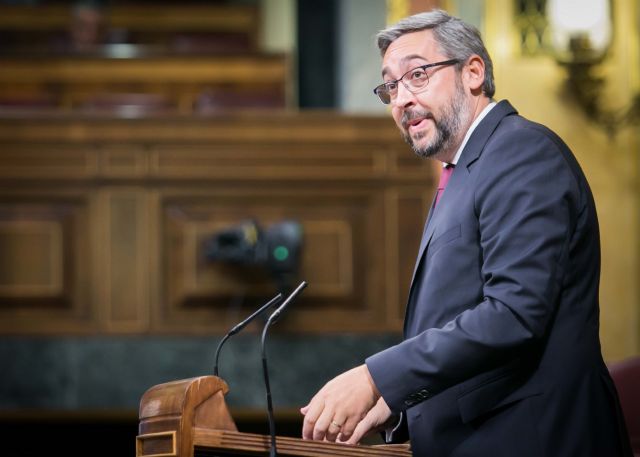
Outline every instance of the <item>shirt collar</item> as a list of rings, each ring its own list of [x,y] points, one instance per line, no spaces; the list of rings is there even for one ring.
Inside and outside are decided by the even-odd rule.
[[[495,102],[491,102],[486,106],[476,118],[469,128],[460,146],[455,155],[453,160],[450,164],[446,163],[443,163],[443,167],[449,165],[456,165],[471,135],[478,125],[482,120],[491,110],[497,103]]]

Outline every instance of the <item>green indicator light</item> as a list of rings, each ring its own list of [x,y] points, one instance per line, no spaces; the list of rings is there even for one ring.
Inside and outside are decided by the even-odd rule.
[[[277,246],[273,251],[273,255],[277,261],[283,261],[287,259],[289,255],[289,250],[284,246]]]

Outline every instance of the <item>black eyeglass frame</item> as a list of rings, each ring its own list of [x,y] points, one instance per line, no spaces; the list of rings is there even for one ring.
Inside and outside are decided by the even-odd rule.
[[[402,83],[406,89],[413,93],[414,93],[402,80],[409,74],[419,69],[423,70],[427,76],[427,82],[424,87],[428,85],[429,81],[429,77],[425,70],[428,68],[430,68],[438,66],[451,65],[459,63],[459,59],[451,59],[447,60],[418,66],[411,69],[406,72],[398,79],[385,82],[377,86],[373,89],[373,93],[377,96],[383,104],[387,105],[391,103],[391,97],[389,93],[388,101],[385,101],[379,92],[381,90],[391,83],[396,84]]]

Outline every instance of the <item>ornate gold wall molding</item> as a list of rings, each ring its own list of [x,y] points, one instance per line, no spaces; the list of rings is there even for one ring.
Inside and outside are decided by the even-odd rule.
[[[407,16],[418,13],[428,11],[434,8],[440,8],[447,9],[448,0],[387,0],[387,24],[390,25],[395,23]]]

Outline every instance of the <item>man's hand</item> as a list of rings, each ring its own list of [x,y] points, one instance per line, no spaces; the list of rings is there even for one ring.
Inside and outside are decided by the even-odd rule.
[[[343,440],[349,439],[352,435],[358,424],[375,404],[381,395],[375,386],[366,365],[361,365],[342,374],[329,381],[312,399],[309,404],[301,409],[301,413],[305,416],[303,424],[302,437],[306,439],[335,441],[339,434]]]
[[[375,405],[357,425],[352,435],[347,441],[342,434],[339,438],[341,442],[354,445],[359,443],[362,438],[374,432],[380,432],[386,427],[396,425],[394,424],[387,424],[392,417],[397,417],[392,415],[392,413],[388,406],[382,397],[380,397]]]

